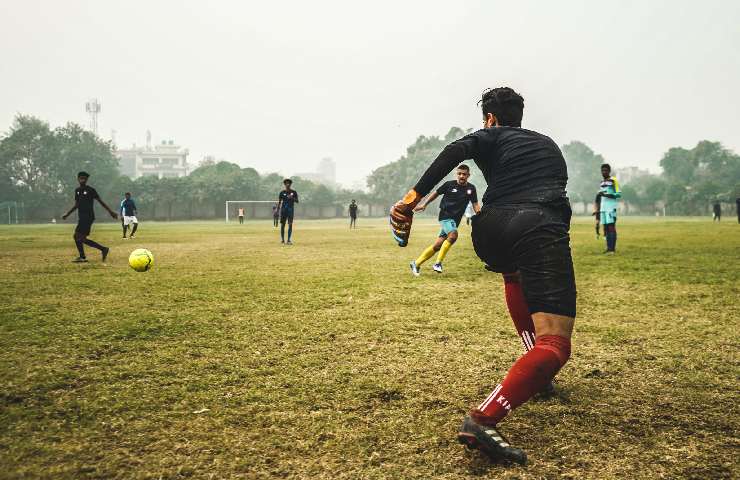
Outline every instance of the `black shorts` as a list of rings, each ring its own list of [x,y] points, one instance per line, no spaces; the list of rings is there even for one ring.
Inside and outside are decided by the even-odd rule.
[[[287,223],[285,222],[292,224],[293,222],[294,213],[293,209],[288,211],[284,210],[280,212],[280,223]]]
[[[86,219],[82,218],[84,219],[79,219],[74,232],[86,236],[90,234],[92,226],[94,219]]]
[[[502,273],[520,272],[522,288],[530,313],[543,312],[575,317],[576,311],[576,287],[570,246],[569,229],[572,212],[567,200],[553,204],[541,205],[534,204],[526,205],[486,206],[479,214],[472,217],[472,239],[475,252],[487,265],[489,270]]]

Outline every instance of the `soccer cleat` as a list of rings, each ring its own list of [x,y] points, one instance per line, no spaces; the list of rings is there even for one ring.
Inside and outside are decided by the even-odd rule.
[[[285,243],[288,245],[293,245],[292,241],[290,240],[289,240]]]
[[[124,240],[128,239],[128,237],[124,236],[121,238]]]
[[[84,257],[77,257],[76,259],[72,260],[72,263],[85,263],[89,261]]]
[[[420,269],[417,265],[415,261],[411,261],[410,264],[411,271],[414,276],[420,276]]]
[[[134,233],[133,235],[132,233],[129,237],[129,239],[134,239],[135,237]]]
[[[433,265],[433,270],[438,273],[442,273],[443,269],[442,264],[441,262],[438,262]]]
[[[511,446],[508,442],[494,426],[487,426],[476,423],[470,416],[466,416],[458,434],[458,441],[470,449],[477,449],[484,453],[492,460],[506,460],[525,465],[528,458],[523,450]]]
[[[102,254],[102,262],[105,262],[108,256],[110,249],[111,248],[106,247],[105,246],[101,252]]]

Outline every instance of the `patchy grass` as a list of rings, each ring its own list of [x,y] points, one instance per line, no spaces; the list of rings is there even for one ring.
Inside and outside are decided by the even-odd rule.
[[[382,221],[360,219],[360,228],[351,232],[339,221],[297,221],[294,247],[281,246],[270,222],[142,224],[137,241],[120,241],[116,224],[97,225],[91,237],[112,247],[110,266],[102,266],[94,250],[89,265],[70,264],[75,253],[70,226],[0,226],[0,285],[0,478],[406,478],[509,478],[738,478],[740,271],[740,226],[730,221],[717,225],[703,219],[627,219],[619,223],[619,254],[604,258],[589,219],[578,220],[572,230],[579,294],[579,309],[572,360],[559,375],[555,398],[527,403],[501,425],[513,443],[526,449],[531,460],[527,467],[493,465],[455,442],[455,432],[465,412],[486,396],[522,350],[504,306],[500,277],[484,270],[472,251],[467,226],[449,256],[444,275],[434,275],[426,264],[421,278],[411,278],[406,263],[434,238],[437,227],[429,220],[418,221],[407,249],[394,247]],[[138,274],[127,267],[127,253],[137,247],[148,247],[156,257],[153,271]]]

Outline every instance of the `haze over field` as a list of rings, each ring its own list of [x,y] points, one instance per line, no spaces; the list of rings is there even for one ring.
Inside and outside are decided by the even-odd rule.
[[[450,2],[265,2],[141,1],[117,2],[4,0],[0,22],[0,129],[6,130],[17,112],[35,115],[56,126],[71,120],[87,125],[84,102],[93,96],[101,100],[100,135],[107,138],[114,128],[119,146],[144,143],[146,129],[152,130],[155,141],[172,139],[189,148],[193,165],[207,154],[266,172],[296,173],[330,155],[337,161],[338,180],[348,186],[363,179],[371,170],[398,158],[417,135],[444,134],[453,125],[467,128],[480,126],[476,100],[483,88],[510,84],[525,96],[525,127],[549,133],[560,145],[578,138],[618,166],[636,165],[656,171],[662,154],[673,145],[689,147],[706,138],[740,151],[738,120],[740,73],[740,1],[550,2]]]

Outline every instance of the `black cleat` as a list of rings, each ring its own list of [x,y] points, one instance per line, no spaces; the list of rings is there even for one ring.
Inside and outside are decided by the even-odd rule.
[[[110,248],[106,247],[105,246],[101,252],[102,254],[102,262],[104,263],[106,260],[108,256]]]
[[[76,259],[72,260],[72,263],[86,263],[87,261],[88,260],[84,257],[77,257]]]
[[[481,425],[475,422],[471,417],[466,416],[458,435],[458,441],[469,449],[477,449],[484,453],[492,460],[506,460],[523,465],[527,462],[527,454],[522,450],[511,446],[496,427]]]

